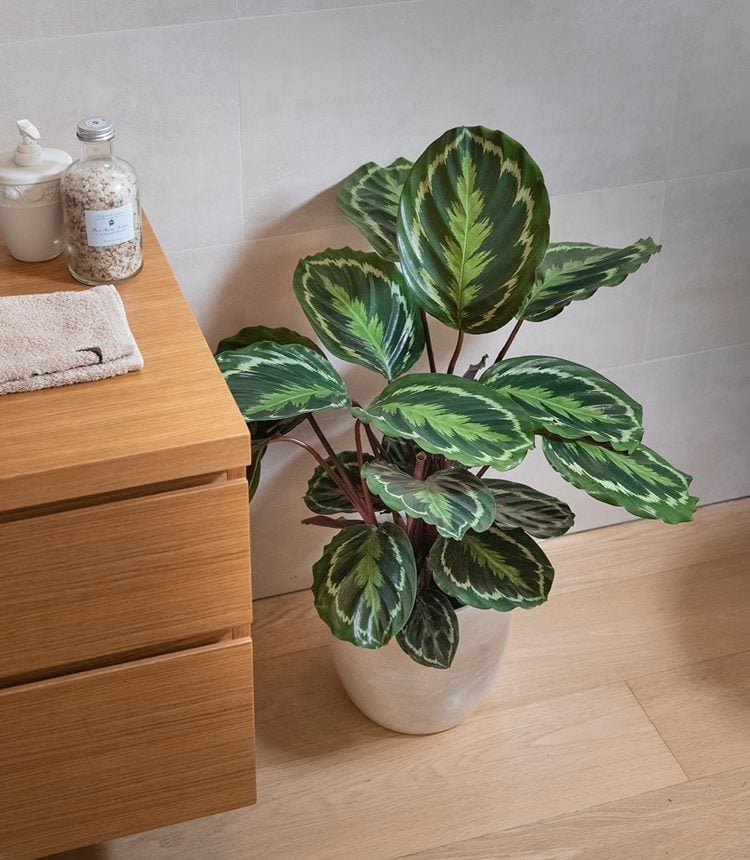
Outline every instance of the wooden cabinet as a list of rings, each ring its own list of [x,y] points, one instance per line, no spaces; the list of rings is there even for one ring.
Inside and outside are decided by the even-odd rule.
[[[146,227],[144,272],[118,287],[146,365],[142,372],[93,383],[0,397],[0,858],[31,858],[252,803],[255,797],[252,686],[251,602],[247,491],[244,468],[249,459],[248,433],[150,228]],[[33,265],[15,262],[0,249],[0,295],[74,289],[61,259]]]

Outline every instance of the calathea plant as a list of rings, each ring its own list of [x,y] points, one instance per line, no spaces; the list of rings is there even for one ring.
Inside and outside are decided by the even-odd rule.
[[[548,244],[549,201],[540,169],[521,145],[501,132],[477,126],[451,129],[429,145],[414,164],[401,158],[385,168],[369,162],[352,174],[339,190],[339,206],[373,245],[374,253],[331,248],[299,261],[293,290],[321,344],[332,354],[384,376],[385,388],[366,406],[353,401],[341,377],[316,344],[294,331],[253,326],[220,343],[216,360],[251,430],[255,460],[249,472],[251,491],[257,484],[262,456],[268,445],[282,440],[304,447],[317,461],[304,501],[315,515],[304,521],[338,530],[313,568],[315,606],[335,636],[366,648],[379,648],[395,636],[406,654],[428,667],[449,667],[458,646],[457,608],[464,605],[500,611],[537,606],[548,598],[554,569],[534,538],[550,538],[568,531],[574,516],[564,502],[514,481],[484,477],[489,467],[504,472],[518,465],[539,437],[548,463],[568,481],[603,502],[619,505],[635,515],[675,523],[690,519],[697,500],[689,494],[690,478],[642,443],[641,406],[595,370],[552,356],[505,357],[521,324],[547,320],[602,287],[616,286],[660,249],[650,238],[617,250],[584,243]],[[516,318],[509,335],[490,367],[458,368],[465,336],[493,333]],[[313,414],[326,409],[347,409],[354,420],[352,450],[334,451]],[[428,316],[457,331],[455,350],[442,373],[432,349]],[[288,435],[303,420],[310,424],[322,449]],[[410,372],[426,348],[430,372]]]

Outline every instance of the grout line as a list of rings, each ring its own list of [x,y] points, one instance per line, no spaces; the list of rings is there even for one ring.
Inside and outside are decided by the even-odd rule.
[[[640,708],[642,712],[655,731],[669,753],[684,775],[686,783],[692,780],[685,770],[682,764],[653,721],[640,700],[633,690],[627,680],[622,680],[625,686]]]
[[[741,348],[750,345],[750,341],[742,341],[744,342],[723,345],[679,354],[659,356],[627,364],[606,367],[602,372],[607,373],[618,370],[661,362],[690,357],[725,350]],[[731,501],[729,499],[721,501]]]
[[[646,322],[643,343],[641,351],[640,363],[645,363],[648,351],[651,329],[652,311],[655,293],[658,288],[658,277],[662,262],[659,254],[656,258],[653,274],[650,285],[648,306],[646,314]],[[657,227],[658,240],[661,245],[664,216],[665,204],[667,193],[667,181],[662,182],[662,197]]]

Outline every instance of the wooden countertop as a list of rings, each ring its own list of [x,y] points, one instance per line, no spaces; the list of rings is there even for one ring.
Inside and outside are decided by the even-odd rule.
[[[141,273],[118,287],[136,340],[144,356],[145,370],[111,379],[27,393],[0,396],[0,512],[242,467],[249,462],[249,438],[246,428],[150,226],[144,222],[144,267]],[[14,261],[0,245],[0,296],[84,288],[68,275],[64,255],[49,262],[31,264]]]

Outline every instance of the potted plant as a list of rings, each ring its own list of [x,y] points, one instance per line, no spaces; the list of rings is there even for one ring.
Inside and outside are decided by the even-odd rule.
[[[642,408],[616,385],[594,370],[553,356],[505,357],[521,324],[547,320],[602,287],[617,286],[661,248],[648,238],[616,250],[583,243],[549,244],[549,200],[540,169],[520,144],[498,130],[463,126],[443,133],[413,164],[402,157],[386,167],[366,163],[346,180],[337,196],[340,207],[374,246],[373,253],[330,248],[298,262],[293,290],[321,344],[334,356],[364,366],[384,377],[385,389],[367,405],[353,400],[342,379],[316,343],[292,330],[248,327],[218,344],[217,362],[252,432],[254,459],[248,475],[253,493],[266,447],[281,440],[302,446],[317,460],[304,500],[314,515],[304,521],[337,531],[312,570],[315,607],[334,635],[334,659],[348,694],[368,716],[388,727],[407,732],[437,732],[461,721],[479,702],[493,680],[506,637],[509,609],[534,607],[548,599],[554,569],[536,540],[564,534],[574,517],[566,503],[524,485],[485,474],[517,467],[539,436],[546,460],[564,479],[603,502],[621,506],[634,515],[677,523],[691,519],[697,499],[689,494],[690,478],[643,444]],[[516,320],[491,365],[459,366],[465,336],[493,333]],[[352,450],[335,451],[313,415],[325,409],[347,409],[354,421]],[[429,317],[457,331],[454,353],[441,369],[431,345]],[[303,420],[309,422],[321,448],[288,435]],[[430,372],[411,372],[425,350]]]

